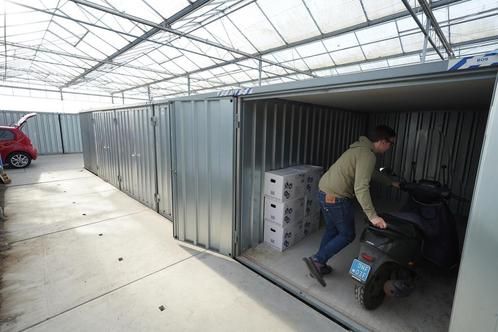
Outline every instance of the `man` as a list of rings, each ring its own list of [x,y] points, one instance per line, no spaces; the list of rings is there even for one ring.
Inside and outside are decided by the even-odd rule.
[[[352,200],[355,196],[365,214],[373,225],[383,229],[387,227],[386,222],[377,215],[372,202],[369,189],[372,175],[376,181],[399,188],[399,182],[394,182],[389,178],[374,170],[376,162],[376,154],[381,154],[387,151],[394,143],[395,131],[386,125],[378,125],[367,137],[361,136],[357,142],[353,143],[329,169],[321,178],[319,184],[320,191],[319,196],[321,210],[325,220],[326,229],[321,241],[320,248],[316,254],[308,258],[303,258],[312,276],[324,287],[327,286],[322,276],[332,272],[332,268],[325,263],[355,239],[354,210]]]

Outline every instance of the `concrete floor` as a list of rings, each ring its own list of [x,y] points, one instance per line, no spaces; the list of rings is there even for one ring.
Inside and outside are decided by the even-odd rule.
[[[13,181],[5,193],[5,212],[8,218],[1,224],[3,231],[2,268],[0,322],[0,331],[158,331],[163,330],[186,331],[194,330],[213,331],[343,331],[344,329],[235,261],[172,239],[172,223],[82,168],[82,155],[42,156],[25,170],[6,170]]]
[[[373,331],[448,331],[457,275],[457,271],[449,272],[437,271],[433,266],[421,265],[416,269],[421,279],[417,281],[417,289],[408,298],[386,298],[381,306],[373,311],[364,310],[356,301],[354,295],[354,282],[348,272],[353,258],[357,257],[359,248],[359,236],[366,225],[363,220],[363,215],[357,211],[356,218],[356,231],[358,235],[354,242],[329,261],[329,265],[334,269],[333,274],[325,277],[327,285],[324,289],[317,281],[310,277],[302,258],[310,256],[315,253],[318,248],[323,230],[316,232],[282,253],[272,249],[263,243],[254,248],[247,250],[242,256],[282,279],[326,305]]]

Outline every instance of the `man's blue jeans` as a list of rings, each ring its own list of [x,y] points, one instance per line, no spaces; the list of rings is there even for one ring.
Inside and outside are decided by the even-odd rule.
[[[340,251],[355,239],[354,211],[353,207],[352,200],[347,198],[336,198],[335,203],[325,203],[325,193],[320,190],[319,197],[321,210],[325,220],[326,229],[322,238],[319,251],[313,256],[315,260],[322,264],[326,264],[329,259]]]

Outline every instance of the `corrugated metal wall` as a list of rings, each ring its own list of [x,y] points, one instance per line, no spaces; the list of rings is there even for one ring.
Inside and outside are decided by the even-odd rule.
[[[209,100],[195,101],[174,101],[172,117],[174,144],[175,149],[173,153],[174,159],[173,163],[176,174],[174,193],[175,215],[175,234],[178,239],[211,249],[227,255],[232,253],[232,238],[234,202],[234,105],[230,99]]]
[[[77,114],[39,113],[38,113],[36,117],[29,119],[22,130],[29,136],[33,144],[37,149],[39,154],[82,153],[81,135],[80,133],[79,118]],[[24,115],[31,112],[0,111],[0,125],[10,125],[15,123]]]
[[[52,113],[39,113],[37,116],[27,121],[26,125],[22,129],[24,133],[26,133],[40,154],[59,154],[63,152],[62,147],[61,132],[58,119],[58,114]],[[7,125],[16,123],[23,115],[28,114],[28,112],[16,112],[4,111],[5,121],[3,122]]]
[[[158,212],[173,221],[172,192],[172,181],[171,148],[170,115],[170,104],[154,105],[154,113],[157,121],[156,132],[156,145],[157,167],[157,178],[159,199]]]
[[[93,117],[93,113],[82,113],[79,115],[80,121],[80,128],[82,140],[82,145],[84,164],[85,168],[92,172],[97,174],[97,164],[96,145],[94,127]]]
[[[437,112],[417,112],[373,113],[369,115],[369,125],[386,124],[392,127],[397,133],[396,143],[394,148],[378,159],[378,165],[387,165],[393,168],[397,174],[401,174],[407,179],[411,179],[412,174],[412,162],[416,162],[413,172],[414,177],[417,181],[422,178],[439,180],[444,183],[442,166],[446,164],[449,184],[454,196],[450,203],[451,210],[460,215],[468,216],[471,201],[477,172],[487,119],[488,111],[439,111]]]
[[[116,130],[115,111],[93,112],[97,161],[97,174],[103,179],[120,189],[119,164],[119,150]]]
[[[241,250],[243,251],[261,242],[263,235],[263,207],[264,172],[269,170],[282,168],[299,164],[311,164],[323,166],[325,170],[332,164],[349,145],[365,132],[367,118],[366,114],[351,112],[339,111],[324,107],[278,100],[244,101],[242,110],[241,157],[241,226]]]
[[[156,172],[154,142],[154,137],[153,114],[152,105],[143,107],[128,109],[121,109],[116,111],[116,117],[117,121],[116,125],[118,146],[119,146],[119,173],[121,176],[121,190],[151,208],[156,210],[155,192],[156,194]]]
[[[58,114],[62,136],[63,153],[78,153],[82,152],[81,132],[80,127],[80,120],[78,115],[68,114]]]

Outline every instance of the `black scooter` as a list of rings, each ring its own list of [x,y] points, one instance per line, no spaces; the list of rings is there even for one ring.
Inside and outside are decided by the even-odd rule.
[[[364,230],[360,239],[360,252],[358,258],[353,260],[349,273],[356,281],[354,292],[357,300],[366,310],[372,310],[381,305],[386,294],[395,297],[402,297],[407,296],[414,290],[416,275],[414,268],[420,259],[425,259],[442,268],[449,269],[457,266],[459,261],[459,252],[458,239],[454,217],[448,207],[447,202],[451,194],[450,189],[446,186],[437,181],[423,179],[411,183],[401,182],[400,189],[408,192],[409,197],[404,207],[398,212],[378,214],[386,221],[388,227],[384,229],[377,228],[371,225]]]

